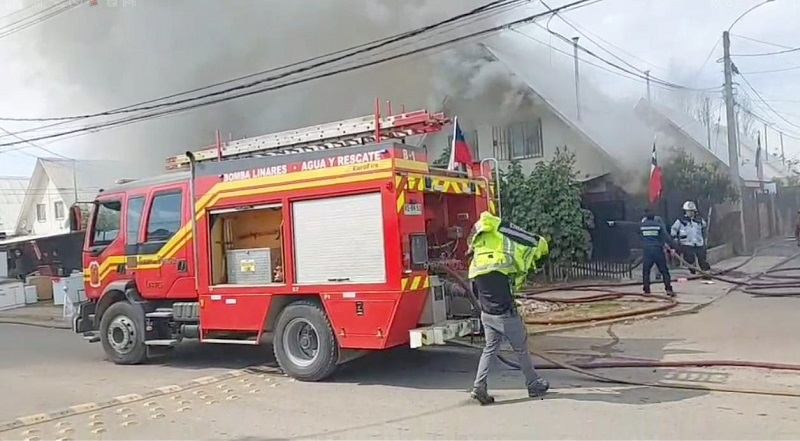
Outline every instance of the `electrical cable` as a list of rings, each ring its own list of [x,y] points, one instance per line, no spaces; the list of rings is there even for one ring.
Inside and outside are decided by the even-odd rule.
[[[37,118],[0,118],[7,121],[69,121],[158,109],[187,103],[217,96],[227,93],[250,88],[328,65],[402,41],[415,37],[439,28],[456,24],[463,20],[475,17],[485,13],[504,8],[521,6],[527,0],[494,0],[484,5],[435,23],[389,37],[382,38],[333,52],[251,74],[159,98],[152,99],[120,108],[102,112],[61,117]],[[291,68],[295,69],[245,84],[198,96],[158,104],[148,105],[153,103],[197,92],[259,76],[285,70]],[[298,67],[309,63],[313,63],[307,66]]]
[[[792,122],[787,119],[770,105],[757,90],[753,87],[745,76],[740,73],[739,76],[742,80],[764,105],[769,109],[777,116],[785,122],[793,127],[800,129],[800,125]]]
[[[7,37],[37,24],[39,24],[74,8],[87,1],[88,0],[66,0],[59,3],[56,3],[48,7],[29,16],[12,23],[4,27],[0,28],[0,39]],[[49,10],[60,7],[61,8],[40,16],[29,22],[13,28],[15,24],[20,23],[26,20]]]
[[[549,14],[549,11],[532,15],[500,25],[412,50],[374,60],[350,67],[340,68],[325,73],[288,81],[280,84],[260,88],[255,90],[243,91],[239,93],[173,109],[164,110],[145,115],[126,118],[49,135],[31,138],[27,141],[37,141],[61,137],[77,133],[96,131],[165,116],[236,99],[279,89],[365,68],[440,48],[501,31],[525,24]],[[603,0],[578,0],[571,3],[561,6],[559,10],[572,10],[590,4],[598,3]],[[0,147],[19,145],[22,141],[1,143]]]
[[[746,54],[732,54],[731,57],[755,57],[766,56],[777,55],[796,52],[800,51],[800,47],[793,48],[787,49],[780,51],[768,52],[764,53]]]

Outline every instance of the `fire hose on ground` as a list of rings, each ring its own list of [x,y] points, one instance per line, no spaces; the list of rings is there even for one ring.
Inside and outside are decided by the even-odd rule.
[[[717,360],[669,361],[640,359],[571,364],[555,359],[545,352],[530,350],[531,354],[549,363],[537,364],[536,369],[564,369],[591,378],[602,383],[661,388],[789,397],[800,397],[800,391],[782,390],[766,390],[734,387],[721,385],[705,385],[638,381],[615,378],[589,371],[595,369],[640,368],[723,367],[739,367],[800,372],[800,365],[750,361]],[[577,285],[569,287],[551,288],[527,292],[524,297],[530,299],[567,303],[576,303],[618,299],[627,296],[634,296],[662,300],[663,304],[653,308],[612,314],[569,322],[609,320],[647,314],[671,308],[678,304],[676,300],[670,297],[654,295],[634,294],[615,291],[612,287],[639,286],[640,282],[603,285]],[[782,289],[795,288],[795,293],[781,293],[776,296],[800,295],[800,276],[791,276],[777,273],[800,271],[800,267],[779,268],[800,256],[800,251],[782,260],[765,271],[747,278],[743,281],[726,278],[720,275],[742,267],[756,257],[759,249],[752,256],[740,264],[723,272],[715,274],[705,272],[681,259],[683,263],[700,274],[691,279],[705,277],[733,284],[726,294],[738,289],[756,296],[762,296],[764,292],[774,288]],[[443,272],[465,290],[473,308],[480,309],[478,301],[468,281],[456,271],[446,266],[437,266],[436,269]],[[560,299],[541,297],[540,294],[564,289],[592,291],[601,291],[600,294],[580,298]],[[768,283],[753,284],[752,281],[764,276],[782,280],[794,280],[794,282]],[[498,359],[511,368],[519,369],[519,364],[498,353]],[[484,349],[480,346],[456,340],[456,344],[477,349]],[[546,324],[554,324],[552,320]],[[761,249],[776,245],[772,244]]]

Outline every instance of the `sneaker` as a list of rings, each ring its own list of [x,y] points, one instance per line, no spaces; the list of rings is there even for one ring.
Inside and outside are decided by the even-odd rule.
[[[645,294],[651,294],[651,290],[649,289],[644,289],[643,292]]]
[[[666,290],[666,295],[670,297],[676,297],[676,293],[671,289],[667,289],[669,290]]]
[[[495,401],[494,397],[488,394],[487,389],[473,388],[470,394],[471,399],[478,401],[482,405],[486,405],[494,403]]]
[[[549,390],[550,386],[549,381],[542,377],[538,377],[532,384],[528,385],[528,391],[529,397],[533,398],[542,396]]]

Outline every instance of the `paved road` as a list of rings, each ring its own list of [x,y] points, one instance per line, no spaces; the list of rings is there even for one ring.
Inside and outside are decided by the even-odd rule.
[[[500,368],[490,381],[500,405],[482,408],[469,402],[465,390],[470,385],[478,353],[457,347],[426,351],[401,350],[367,357],[350,364],[330,383],[304,384],[271,374],[254,374],[220,383],[0,434],[0,439],[215,439],[257,440],[319,438],[332,439],[665,439],[800,439],[800,399],[681,390],[608,386],[562,371],[546,371],[555,391],[542,401],[526,399],[518,372]],[[165,385],[248,365],[270,362],[269,349],[186,346],[177,355],[146,366],[118,367],[103,361],[100,346],[87,344],[65,331],[0,325],[0,420]],[[575,354],[590,359],[618,356],[676,359],[727,358],[800,363],[800,298],[756,299],[744,294],[731,294],[699,314],[536,337],[534,346]],[[647,380],[669,378],[780,390],[800,390],[799,376],[738,369],[690,369],[620,370],[605,372],[618,377]]]

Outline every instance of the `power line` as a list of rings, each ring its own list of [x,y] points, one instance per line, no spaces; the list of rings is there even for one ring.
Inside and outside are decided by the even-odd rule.
[[[598,43],[575,25],[565,18],[558,14],[553,14],[556,16],[575,31],[588,40],[596,46],[624,64],[635,70],[645,73],[644,71],[635,66],[602,45]],[[566,37],[551,30],[549,24],[545,27],[539,26],[551,33],[558,36],[566,41]],[[540,1],[547,9],[551,9],[543,0]],[[617,47],[616,48],[624,53],[628,53],[618,47]],[[615,46],[606,41],[606,43],[615,48]],[[651,64],[645,61],[644,64]],[[603,38],[598,36],[597,38],[601,39]],[[633,58],[637,58],[634,55]]]
[[[764,53],[746,54],[732,54],[731,57],[755,57],[766,56],[777,55],[795,52],[800,51],[800,47],[794,47],[796,48],[791,48],[780,51],[768,52]]]
[[[610,68],[593,62],[588,60],[580,60],[584,63],[609,73],[631,80],[638,80],[644,84],[647,80],[646,76],[635,73],[631,73],[630,71]],[[552,46],[530,35],[515,29],[513,32],[558,52],[572,58],[574,54]],[[654,86],[666,89],[672,89],[668,87],[656,82]]]
[[[731,35],[742,39],[751,41],[767,45],[784,49],[791,49],[792,47],[779,44],[766,41],[750,37],[739,35],[733,34],[729,34]]]
[[[36,141],[61,137],[77,133],[96,131],[165,116],[236,99],[288,87],[353,71],[441,48],[449,47],[454,44],[481,37],[529,23],[537,19],[557,12],[576,9],[601,2],[603,0],[577,0],[549,11],[535,14],[503,24],[408,51],[362,63],[358,65],[340,68],[324,73],[298,79],[294,79],[278,84],[251,90],[242,91],[235,94],[177,108],[164,110],[144,115],[130,117],[49,135],[32,138],[29,141]],[[0,144],[1,147],[21,144],[23,142],[10,142]]]
[[[153,99],[113,110],[95,113],[61,117],[37,118],[0,118],[7,121],[69,121],[151,110],[179,105],[214,97],[228,93],[246,89],[308,71],[331,64],[399,42],[463,20],[502,8],[512,6],[516,7],[525,4],[528,0],[495,0],[484,5],[442,21],[393,36],[376,40],[331,53],[315,57],[225,81],[160,98]],[[291,68],[295,69],[247,83],[198,96],[156,104],[152,104],[168,99],[210,89],[216,87]],[[297,67],[309,63],[313,64],[301,67]]]
[[[764,105],[783,121],[792,126],[800,129],[800,125],[798,125],[789,120],[776,110],[770,104],[765,101],[763,97],[750,83],[745,76],[740,73],[739,76],[742,80]]]
[[[4,27],[0,28],[0,39],[9,36],[54,17],[74,8],[87,1],[88,0],[67,0],[55,4],[22,19],[16,21]],[[30,18],[35,18],[35,19],[29,22],[21,24],[16,27],[13,26]],[[54,9],[53,11],[43,15],[41,13]]]
[[[692,88],[667,81],[651,75],[648,77],[645,72],[639,70],[634,65],[634,70],[631,70],[614,63],[598,55],[592,51],[578,44],[577,45],[578,49],[606,64],[618,70],[646,81],[650,81],[654,84],[661,85],[667,88],[704,92],[711,91],[719,89],[719,87],[703,89]],[[570,45],[576,44],[571,40],[556,32],[547,29],[539,25],[539,27],[548,31]],[[544,44],[529,35],[516,30],[517,33],[540,43]]]
[[[800,66],[793,66],[793,67],[774,69],[769,70],[755,71],[745,72],[743,73],[749,75],[760,74],[775,73],[796,70],[800,70]]]

